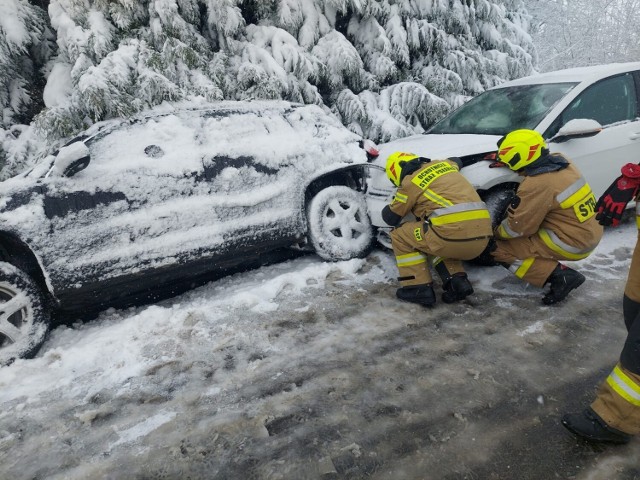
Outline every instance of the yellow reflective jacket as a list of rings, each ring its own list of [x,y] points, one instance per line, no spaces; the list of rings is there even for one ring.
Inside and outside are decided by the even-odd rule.
[[[494,231],[496,238],[505,239],[530,236],[537,233],[550,248],[557,250],[569,258],[582,259],[597,246],[603,234],[603,227],[595,220],[595,209],[596,199],[589,185],[575,166],[568,159],[569,165],[564,169],[532,176],[526,176],[517,189],[517,200],[507,209],[508,215]]]
[[[392,212],[401,217],[411,213],[421,220],[425,220],[439,237],[449,240],[466,240],[491,237],[492,233],[491,220],[488,210],[473,187],[459,171],[458,165],[454,160],[435,160],[423,164],[414,172],[404,177],[389,208]]]

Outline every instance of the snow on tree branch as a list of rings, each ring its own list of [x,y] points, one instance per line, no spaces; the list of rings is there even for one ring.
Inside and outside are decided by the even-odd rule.
[[[121,115],[130,115],[166,101],[269,98],[319,104],[335,112],[350,129],[379,142],[422,131],[471,96],[497,84],[532,72],[536,61],[535,49],[528,31],[530,18],[520,0],[83,0],[51,0],[47,13],[23,0],[4,0],[0,5],[0,97],[5,113],[3,119],[5,129],[19,120],[33,125],[53,146],[94,122]],[[33,149],[7,147],[15,135],[3,136],[1,153],[14,171],[19,164],[28,165]],[[18,116],[30,102],[34,68],[47,75],[46,87],[40,86],[41,108],[26,118]],[[56,34],[57,53],[44,68],[54,50],[46,51],[48,31]],[[45,53],[42,64],[33,63],[35,49]],[[29,58],[32,65],[20,73],[18,68]]]

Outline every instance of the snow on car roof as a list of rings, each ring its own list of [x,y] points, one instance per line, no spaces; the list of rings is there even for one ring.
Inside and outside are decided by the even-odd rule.
[[[347,129],[334,117],[327,114],[318,106],[294,104],[281,101],[223,102],[190,108],[164,109],[148,111],[128,122],[120,122],[101,130],[94,138],[103,138],[98,146],[92,145],[92,158],[103,156],[109,158],[105,173],[122,165],[130,168],[136,162],[142,168],[150,161],[144,149],[153,144],[161,146],[165,154],[153,162],[156,171],[166,168],[175,171],[175,162],[181,162],[187,168],[195,169],[204,157],[223,156],[240,157],[245,156],[254,158],[258,162],[273,168],[296,161],[305,161],[309,171],[315,171],[329,165],[341,163],[366,162],[366,157],[358,146],[359,137]]]
[[[628,63],[617,63],[573,68],[538,74],[506,82],[494,88],[498,89],[506,87],[545,83],[552,83],[575,82],[592,81],[609,76],[635,70],[640,70],[640,62],[632,62]]]

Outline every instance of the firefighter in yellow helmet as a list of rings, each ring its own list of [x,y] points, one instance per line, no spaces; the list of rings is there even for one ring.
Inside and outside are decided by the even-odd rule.
[[[582,274],[558,262],[558,260],[580,260],[586,258],[597,246],[604,231],[595,218],[596,199],[589,185],[575,166],[561,154],[550,154],[542,136],[534,130],[520,129],[511,132],[498,141],[498,160],[524,177],[517,190],[516,195],[507,210],[507,216],[495,229],[496,244],[492,254],[496,261],[502,264],[521,279],[538,287],[550,286],[542,299],[544,304],[554,304],[566,298],[569,293],[583,283],[585,278]]]
[[[434,306],[436,299],[428,264],[429,260],[441,278],[444,291],[441,299],[446,303],[452,303],[463,299],[474,292],[460,260],[468,260],[476,257],[484,250],[492,233],[489,212],[473,187],[459,172],[462,162],[458,159],[433,160],[408,153],[396,152],[388,157],[386,165],[387,176],[398,189],[390,205],[385,206],[382,212],[382,219],[388,224],[395,227],[391,233],[392,244],[398,268],[401,287],[396,292],[398,298],[426,306]],[[407,214],[413,214],[415,220],[400,224]]]
[[[622,444],[627,443],[633,435],[640,435],[640,231],[633,254],[623,297],[623,316],[628,334],[617,364],[599,388],[597,396],[590,406],[579,413],[565,414],[562,419],[562,424],[570,431],[589,441]],[[617,226],[628,203],[632,200],[636,200],[636,221],[640,229],[640,165],[630,163],[621,168],[622,175],[617,178],[599,199],[597,205],[597,220],[604,226]]]

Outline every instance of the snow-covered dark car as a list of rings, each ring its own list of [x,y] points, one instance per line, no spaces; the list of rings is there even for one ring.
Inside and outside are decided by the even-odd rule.
[[[256,259],[260,254],[285,246],[312,249],[326,260],[341,260],[365,256],[374,239],[363,192],[366,157],[355,136],[317,106],[294,105],[284,102],[223,102],[203,108],[156,112],[131,120],[109,121],[93,127],[25,173],[0,183],[0,365],[31,354],[40,346],[50,325],[50,311],[72,311],[111,305],[146,291],[166,289],[207,272],[233,267]]]

